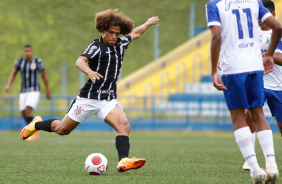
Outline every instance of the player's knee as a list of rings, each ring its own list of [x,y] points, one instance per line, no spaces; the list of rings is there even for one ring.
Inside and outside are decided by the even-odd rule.
[[[131,126],[130,125],[127,119],[128,118],[124,118],[120,120],[120,124],[121,130],[120,131],[124,133],[129,134]]]
[[[127,119],[125,118],[123,119],[122,119],[121,123],[123,127],[128,128],[130,128],[130,125]]]
[[[125,124],[125,129],[127,132],[128,134],[130,131],[131,127],[129,123],[128,124],[128,120],[126,126]]]
[[[67,135],[71,133],[71,131],[64,128],[60,128],[57,133],[60,135]]]

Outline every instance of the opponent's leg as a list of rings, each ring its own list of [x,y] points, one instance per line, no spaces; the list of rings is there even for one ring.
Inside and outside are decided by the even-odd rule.
[[[116,149],[117,149],[120,162],[118,164],[117,169],[119,172],[123,172],[127,170],[140,168],[146,163],[146,159],[136,158],[134,157],[130,159],[128,157],[130,148],[129,137],[128,137],[130,130],[130,125],[125,114],[119,106],[117,106],[105,117],[105,122],[111,126],[115,129],[117,133],[116,142]]]
[[[251,131],[252,135],[252,143],[255,149],[256,134],[255,132],[256,130],[256,126],[252,118],[251,114],[252,113],[248,110],[245,111],[246,115],[246,120],[247,124],[249,127]],[[245,163],[243,165],[243,169],[247,171],[250,171],[250,167],[247,161],[245,161]]]
[[[252,114],[253,120],[256,122],[257,132],[258,139],[262,148],[265,157],[266,163],[266,170],[267,174],[266,183],[275,183],[278,181],[279,173],[276,162],[273,141],[273,137],[272,132],[268,123],[267,122],[263,113],[263,109],[261,108],[256,107],[250,109]]]

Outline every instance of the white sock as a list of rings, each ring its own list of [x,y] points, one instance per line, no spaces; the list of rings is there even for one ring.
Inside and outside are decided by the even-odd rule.
[[[248,126],[241,128],[236,130],[234,133],[236,140],[237,143],[240,149],[243,156],[249,165],[250,167],[251,172],[254,172],[254,167],[257,166],[258,166],[258,164],[255,151],[253,146],[252,139],[252,135],[250,130]]]
[[[254,149],[255,147],[256,137],[256,133],[254,133],[256,132],[252,133],[252,142]]]
[[[263,151],[265,157],[266,163],[266,168],[267,168],[269,164],[273,163],[277,166],[276,164],[274,148],[273,142],[273,138],[272,131],[270,130],[264,130],[259,132],[258,131],[257,136]]]

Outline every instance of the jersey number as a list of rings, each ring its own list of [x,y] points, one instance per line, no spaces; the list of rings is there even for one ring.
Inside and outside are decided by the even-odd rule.
[[[252,38],[253,38],[253,25],[252,18],[251,9],[249,8],[245,8],[247,9],[243,9],[243,13],[245,13],[247,17],[248,26],[249,32],[249,37]],[[232,9],[232,13],[236,15],[238,29],[238,33],[239,39],[243,39],[244,36],[243,33],[242,25],[241,24],[240,13],[238,9],[234,9],[233,11]]]

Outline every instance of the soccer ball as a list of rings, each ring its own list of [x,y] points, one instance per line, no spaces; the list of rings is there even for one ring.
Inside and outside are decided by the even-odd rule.
[[[92,153],[86,158],[85,163],[85,168],[87,172],[91,175],[101,175],[105,174],[108,168],[108,161],[106,157],[103,154],[99,153]]]

